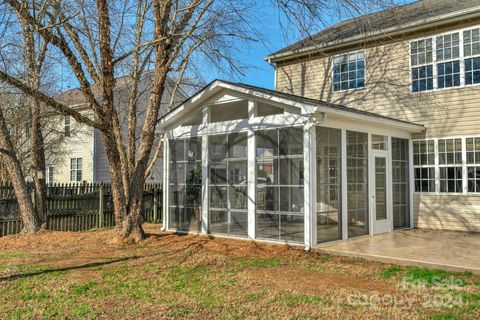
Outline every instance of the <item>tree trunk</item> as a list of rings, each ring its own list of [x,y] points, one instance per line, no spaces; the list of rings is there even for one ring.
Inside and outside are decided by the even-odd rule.
[[[6,125],[2,110],[0,108],[0,141],[1,157],[5,164],[12,182],[19,207],[23,225],[22,234],[32,234],[39,230],[40,226],[40,222],[37,217],[31,201],[31,197],[29,193],[21,167],[20,163],[17,157],[10,138],[8,129]]]
[[[44,141],[40,123],[40,106],[38,102],[31,98],[31,113],[32,117],[31,134],[31,167],[32,177],[34,184],[34,194],[35,212],[38,219],[43,222],[46,222],[46,208],[47,188],[45,183],[46,179],[45,174],[46,174],[45,159]]]

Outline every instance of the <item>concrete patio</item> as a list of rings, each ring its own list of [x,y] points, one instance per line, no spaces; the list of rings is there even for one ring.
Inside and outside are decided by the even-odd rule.
[[[480,274],[480,234],[456,232],[423,230],[407,230],[373,236],[369,236],[338,242],[321,245],[317,250],[331,254],[361,258],[376,261],[401,265],[427,267],[460,272],[469,271],[475,274]]]

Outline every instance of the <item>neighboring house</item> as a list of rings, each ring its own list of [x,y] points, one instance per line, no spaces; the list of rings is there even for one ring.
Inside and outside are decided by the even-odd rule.
[[[56,138],[60,135],[64,138],[57,148],[49,148],[47,152],[46,179],[47,183],[106,182],[110,182],[109,166],[104,144],[99,131],[80,123],[76,123],[74,119],[69,116],[53,115],[56,120],[57,128],[54,133]],[[127,111],[131,87],[130,78],[126,77],[117,78],[114,97],[126,142],[128,126]],[[94,115],[87,105],[80,89],[72,89],[56,96],[55,99],[87,115]],[[139,87],[138,110],[137,114],[139,126],[137,130],[139,135],[141,129],[142,119],[147,106],[151,81],[151,74],[147,74],[144,78],[139,81]],[[159,158],[148,181],[155,183],[162,182],[163,160]],[[168,81],[167,89],[162,99],[161,114],[166,111],[174,86],[173,81]],[[185,95],[178,89],[175,103],[185,100]],[[101,92],[97,86],[93,86],[92,90],[97,99],[101,100]]]
[[[243,238],[296,243],[311,247],[324,242],[415,227],[480,232],[480,15],[480,1],[418,1],[417,2],[340,23],[268,56],[266,60],[275,67],[275,90],[216,80],[161,119],[161,127],[167,134],[165,160],[164,216],[165,228],[185,232],[197,232]]]

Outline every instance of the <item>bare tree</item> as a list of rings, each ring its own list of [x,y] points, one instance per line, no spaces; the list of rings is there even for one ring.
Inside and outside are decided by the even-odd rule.
[[[141,214],[144,182],[162,149],[163,136],[156,132],[157,124],[164,113],[171,109],[173,100],[162,109],[162,98],[166,90],[167,78],[176,79],[178,88],[184,79],[192,75],[192,65],[200,64],[241,73],[243,68],[235,56],[242,47],[241,42],[250,40],[260,32],[255,29],[256,9],[263,4],[253,0],[133,0],[129,1],[85,0],[40,0],[34,1],[4,0],[6,14],[13,13],[24,26],[28,26],[53,51],[61,55],[60,64],[68,67],[80,89],[93,117],[60,102],[40,90],[34,83],[20,79],[13,74],[5,71],[0,71],[0,80],[30,96],[59,113],[70,116],[79,122],[98,129],[101,133],[108,156],[117,229],[116,240],[132,239],[138,241],[144,237]],[[300,30],[308,30],[305,18],[318,18],[330,1],[279,1],[274,2]],[[130,75],[132,82],[128,110],[128,134],[123,133],[114,93],[116,77]],[[138,82],[146,71],[151,72],[152,78],[148,99],[142,118],[138,118]],[[45,20],[35,14],[34,6],[44,7]],[[358,1],[339,1],[338,2],[358,8]],[[99,89],[101,97],[95,96],[92,85]]]
[[[72,71],[88,105],[95,116],[90,117],[55,100],[32,85],[6,72],[0,72],[0,79],[35,98],[56,111],[71,116],[77,121],[93,127],[100,131],[105,145],[109,163],[118,239],[124,240],[130,238],[137,241],[144,237],[141,215],[143,200],[143,185],[151,163],[152,150],[161,149],[161,144],[155,148],[156,129],[159,118],[171,105],[161,111],[161,103],[168,77],[181,81],[192,59],[203,59],[217,66],[240,68],[231,51],[233,39],[249,39],[249,30],[243,21],[252,6],[247,0],[238,2],[206,0],[135,1],[122,3],[104,0],[90,1],[43,1],[50,23],[45,23],[32,14],[32,2],[27,6],[23,1],[7,0],[6,4],[19,20],[24,21],[50,46],[62,54],[63,59]],[[135,82],[147,68],[153,74],[147,106],[141,123],[136,118],[136,84],[132,88],[129,110],[130,119],[127,140],[123,135],[114,99],[115,77],[129,72]],[[93,84],[100,88],[101,98],[95,96],[91,89]],[[132,19],[135,32],[133,39],[129,37]],[[140,133],[134,129],[141,125]],[[125,61],[130,68],[126,70]]]

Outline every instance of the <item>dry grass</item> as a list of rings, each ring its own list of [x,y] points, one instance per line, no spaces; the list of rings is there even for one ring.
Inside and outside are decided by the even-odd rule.
[[[391,319],[480,319],[480,278],[469,274],[457,274],[414,268],[405,268],[315,253],[305,254],[300,249],[281,245],[268,245],[251,242],[188,235],[184,236],[158,232],[158,226],[150,225],[147,229],[151,236],[140,245],[115,245],[108,243],[112,236],[112,231],[84,232],[80,233],[46,232],[30,237],[0,237],[0,319],[63,319],[68,318],[133,319],[184,318],[200,319],[213,318],[239,319],[252,318]],[[458,286],[431,286],[431,282],[459,280]],[[428,303],[443,298],[445,303],[439,305]],[[419,281],[427,286],[413,285]],[[449,303],[449,297],[456,299]]]

